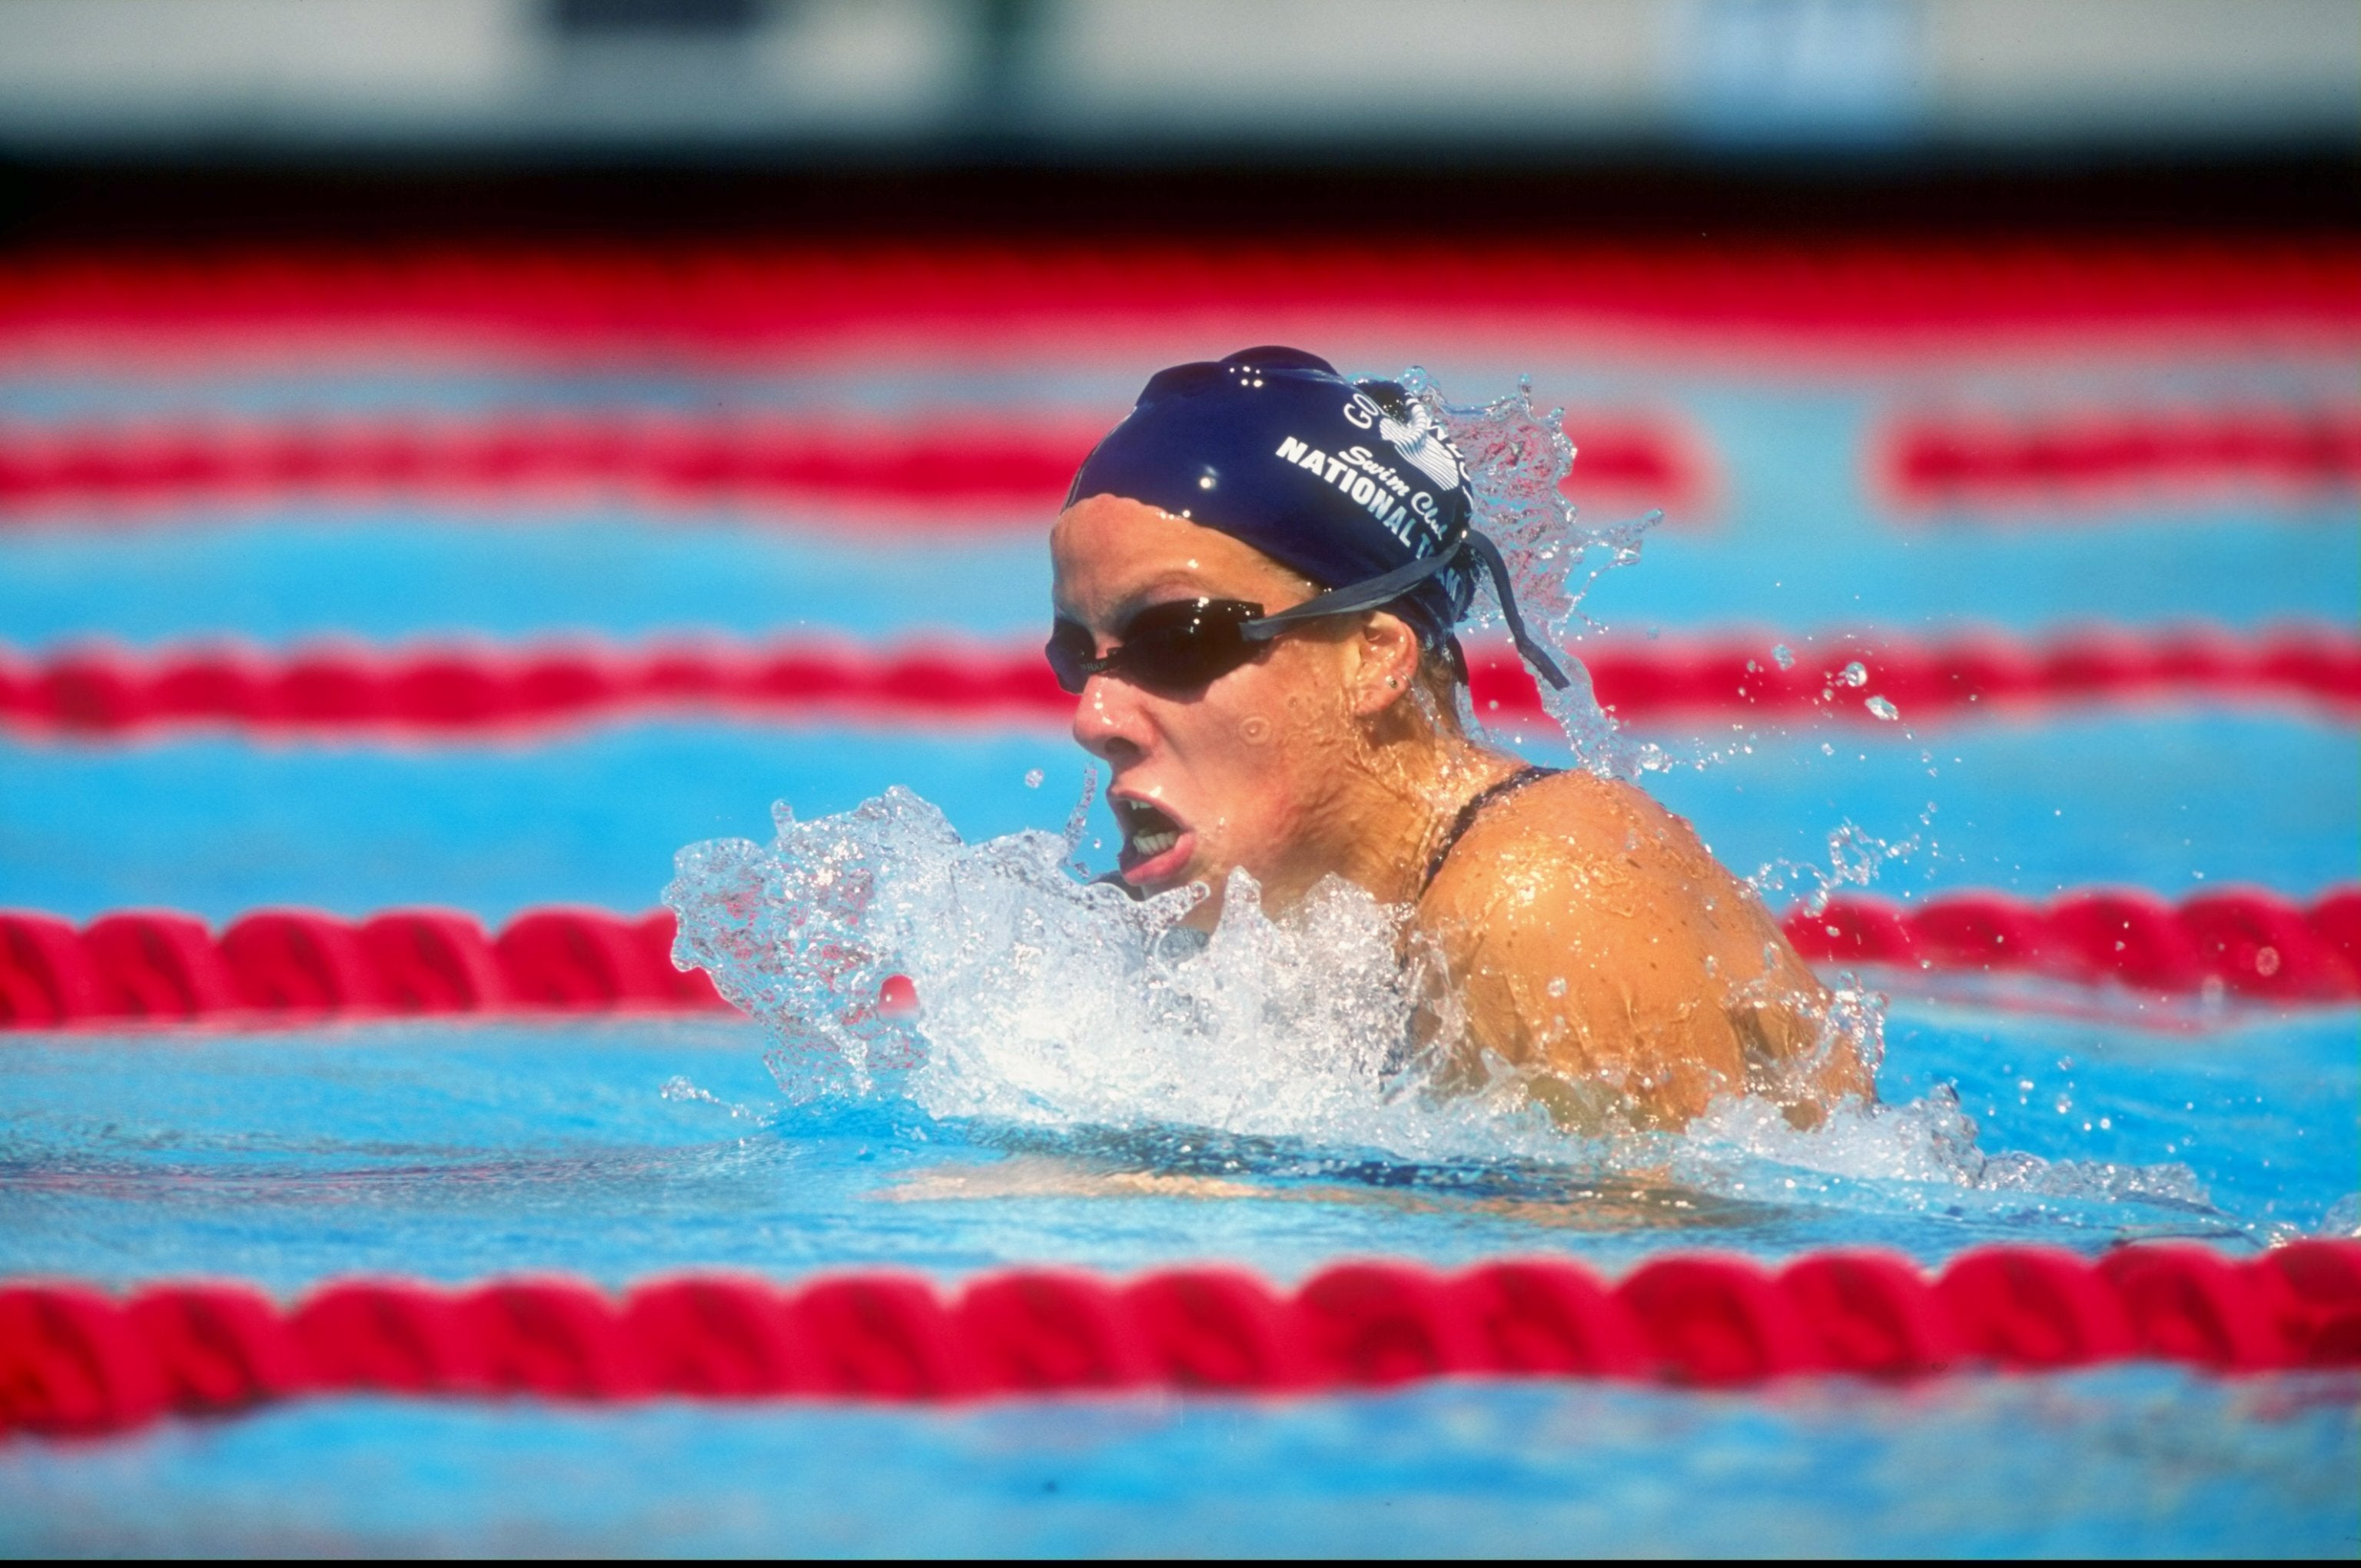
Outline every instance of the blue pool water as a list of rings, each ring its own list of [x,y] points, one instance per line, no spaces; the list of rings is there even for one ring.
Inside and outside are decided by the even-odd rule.
[[[844,812],[895,782],[938,804],[970,839],[1061,825],[1081,789],[1085,759],[1056,724],[925,730],[663,722],[514,741],[409,745],[334,740],[262,742],[199,732],[102,744],[0,742],[0,846],[14,902],[85,917],[113,907],[167,905],[223,920],[266,903],[293,903],[356,915],[406,904],[457,905],[496,921],[534,903],[577,902],[631,911],[653,907],[681,844],[721,835],[767,837],[771,802],[785,799],[804,817]],[[1721,760],[1651,777],[1650,790],[1695,822],[1716,853],[1746,874],[1774,860],[1825,864],[1827,834],[1842,821],[1922,848],[1888,866],[1878,890],[1917,897],[1948,888],[2002,887],[2037,898],[2097,882],[2178,895],[2229,883],[2258,884],[2302,898],[2351,877],[2361,858],[2361,747],[2350,732],[2291,714],[2095,709],[2058,723],[1993,723],[1914,734],[1861,723],[1682,741],[1686,752]],[[1112,825],[1100,806],[1092,819],[1093,865],[1112,865]]]
[[[2197,1005],[2146,1026],[1899,1003],[1883,1084],[1892,1115],[1810,1138],[1733,1125],[1717,1138],[1417,1157],[1366,1138],[1272,1135],[1246,1113],[1227,1130],[1176,1124],[1155,1106],[1088,1126],[940,1114],[895,1093],[785,1103],[762,1065],[763,1036],[744,1022],[668,1021],[357,1026],[325,1032],[52,1036],[15,1041],[5,1057],[6,1186],[0,1193],[0,1272],[82,1275],[112,1283],[218,1272],[290,1292],[340,1271],[404,1272],[456,1280],[507,1270],[565,1270],[619,1286],[653,1272],[709,1265],[793,1276],[827,1268],[906,1266],[951,1280],[981,1269],[1044,1261],[1131,1272],[1180,1258],[1229,1258],[1293,1279],[1340,1255],[1401,1254],[1453,1263],[1547,1248],[1617,1272],[1668,1246],[1731,1248],[1767,1259],[1833,1245],[1890,1245],[1931,1265],[1975,1244],[2039,1241],[2088,1252],[2144,1236],[2207,1237],[2237,1253],[2331,1226],[2361,1157],[2352,1109],[2361,1090],[2349,1015],[2213,1016]],[[1221,1176],[1255,1188],[1236,1200],[1073,1193],[1070,1173],[1140,1168]],[[1955,1124],[1920,1097],[1952,1085],[1987,1164],[1928,1151],[1929,1135]]]
[[[2090,1254],[2131,1238],[2197,1238],[2232,1255],[2361,1226],[2361,1069],[2354,1013],[1871,978],[1894,988],[1881,1111],[1806,1137],[1730,1113],[1687,1137],[1605,1147],[1356,1102],[1325,1123],[1257,1106],[1206,1119],[1143,1093],[1073,1113],[1050,1082],[1028,1115],[973,1113],[990,1076],[794,1099],[765,1070],[763,1030],[744,1019],[539,1021],[16,1036],[0,1045],[0,1277],[243,1277],[286,1295],[362,1271],[451,1280],[555,1270],[617,1286],[670,1270],[908,1267],[950,1283],[1011,1264],[1066,1263],[1114,1273],[1217,1257],[1293,1280],[1343,1256],[1573,1255],[1610,1275],[1671,1249],[1718,1248],[1771,1261],[1833,1245],[1890,1246],[1931,1266],[1984,1242],[2047,1243]],[[1266,1402],[1135,1398],[940,1411],[320,1402],[93,1443],[0,1445],[0,1551],[468,1552],[2352,1552],[2361,1541],[2361,1382],[2326,1376],[2216,1381],[2147,1365],[2051,1378],[1962,1377],[1900,1390],[1815,1380],[1745,1394],[1463,1383],[1379,1397]],[[809,820],[905,784],[974,840],[1063,821],[1082,766],[1057,725],[853,726],[665,718],[483,741],[177,732],[92,742],[0,733],[0,904],[82,917],[136,905],[227,919],[259,905],[456,905],[493,923],[534,904],[652,907],[684,843],[767,832],[775,798]],[[73,642],[654,634],[1030,637],[1047,599],[1038,533],[868,540],[851,518],[294,507],[96,529],[60,520],[0,531],[0,644],[31,653]],[[1944,367],[1804,385],[1605,363],[1542,368],[1544,394],[1678,408],[1716,455],[1714,499],[1602,586],[1590,607],[1618,632],[1951,631],[1984,624],[2038,640],[2079,622],[2361,620],[2361,537],[2348,509],[2248,500],[1928,524],[1883,513],[1861,454],[1879,418],[1956,392],[2038,405],[2058,369]],[[2100,883],[2182,895],[2234,883],[2308,898],[2361,871],[2361,737],[2315,711],[2186,705],[2059,708],[1999,719],[1666,735],[1688,765],[1649,780],[1735,867],[1826,862],[1828,835],[1848,822],[1899,848],[1876,887],[1897,897],[1994,886],[2035,899]],[[0,379],[0,414],[34,421],[154,412],[808,404],[811,384],[586,374],[467,383],[355,375],[225,381]],[[914,378],[832,389],[861,406],[1120,407],[1135,378],[1051,365],[1024,378]],[[2320,365],[2186,367],[2180,391],[2311,384]],[[1238,1183],[1227,1198],[1103,1190],[1099,1176],[1143,1169]],[[2081,367],[2077,396],[2121,399],[2159,374],[2148,366]],[[1454,391],[1499,389],[1520,366],[1445,367]]]
[[[2349,1381],[2312,1378],[2226,1385],[2146,1366],[2041,1380],[1960,1379],[1938,1394],[1817,1386],[1735,1397],[1619,1388],[1437,1385],[1405,1393],[1287,1404],[1143,1400],[1008,1406],[956,1413],[717,1409],[671,1405],[602,1412],[359,1401],[288,1409],[219,1427],[183,1426],[99,1449],[26,1449],[0,1469],[0,1526],[12,1551],[135,1554],[205,1548],[234,1553],[694,1553],[1399,1556],[1702,1554],[2349,1555],[2360,1532]]]
[[[730,1266],[786,1278],[848,1266],[918,1268],[948,1282],[1009,1263],[1067,1262],[1120,1273],[1195,1257],[1236,1259],[1290,1279],[1343,1255],[1410,1255],[1445,1263],[1547,1251],[1617,1271],[1666,1247],[1719,1247],[1770,1260],[1826,1245],[1884,1245],[1933,1264],[1977,1242],[2044,1242],[2090,1253],[2125,1238],[2194,1237],[2242,1255],[2286,1234],[2349,1227],[2360,1080],[2349,1016],[2183,1018],[2195,1033],[1904,1003],[1893,1015],[1887,1094],[1900,1102],[1949,1082],[1999,1159],[1977,1179],[1907,1165],[1897,1144],[1668,1156],[1672,1173],[1620,1181],[1593,1163],[1481,1158],[1420,1167],[1351,1145],[1181,1136],[1167,1126],[1049,1129],[939,1120],[895,1101],[781,1106],[746,1023],[633,1022],[25,1039],[0,1057],[0,1275],[70,1274],[110,1282],[228,1274],[291,1293],[331,1275],[396,1272],[449,1279],[554,1269],[617,1284],[673,1269]],[[453,1407],[343,1400],[160,1429],[108,1443],[0,1450],[0,1545],[12,1552],[281,1551],[1444,1552],[2350,1552],[2361,1529],[2355,1378],[2314,1376],[2220,1382],[2158,1366],[2060,1377],[1954,1379],[1907,1390],[1814,1382],[1738,1395],[1465,1383],[1380,1397],[1268,1402],[1138,1398],[921,1413],[833,1409]],[[1213,1169],[1256,1190],[1255,1199],[970,1194],[962,1185],[999,1169]]]

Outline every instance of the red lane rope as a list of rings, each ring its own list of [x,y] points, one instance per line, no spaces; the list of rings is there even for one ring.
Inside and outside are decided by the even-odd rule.
[[[2361,247],[2347,238],[2172,240],[2140,239],[1794,243],[1523,244],[1164,246],[1155,244],[707,246],[249,250],[205,255],[35,254],[0,263],[0,342],[18,352],[98,347],[284,355],[293,345],[343,337],[345,347],[434,341],[563,350],[702,352],[737,359],[812,350],[859,355],[1040,347],[1049,336],[1081,353],[1136,352],[1140,336],[1225,344],[1259,331],[1406,329],[1428,336],[1477,333],[1527,347],[1551,337],[1596,348],[1618,334],[1675,334],[1725,356],[1753,338],[1801,348],[1917,352],[1933,343],[1984,353],[1999,342],[2106,335],[2152,345],[2160,332],[2191,328],[2250,345],[2266,338],[2322,350],[2361,334]]]
[[[0,726],[93,736],[199,723],[269,731],[375,729],[423,737],[577,723],[655,711],[719,711],[756,716],[847,715],[871,719],[1064,718],[1072,709],[1035,648],[940,644],[873,651],[836,642],[704,643],[640,647],[555,646],[381,649],[328,646],[281,653],[234,647],[170,649],[148,654],[98,647],[29,661],[0,652]],[[2077,631],[2037,645],[1993,634],[1931,641],[1883,638],[1798,640],[1791,666],[1780,667],[1769,635],[1586,644],[1582,656],[1601,702],[1621,718],[1826,715],[1874,722],[1876,696],[1913,725],[2006,708],[2105,700],[2290,700],[2347,717],[2361,707],[2361,634],[2323,627],[2288,627],[2245,638],[2213,630]],[[1471,692],[1479,717],[1531,719],[1543,714],[1532,678],[1511,655],[1478,649]]]
[[[445,910],[398,910],[358,921],[302,910],[262,910],[236,919],[217,934],[190,915],[145,911],[107,915],[82,927],[37,913],[0,912],[0,1029],[129,1021],[251,1020],[276,1022],[540,1010],[693,1010],[726,1008],[703,971],[678,972],[669,959],[675,921],[668,911],[631,918],[591,909],[529,911],[492,936],[471,916]]]
[[[1875,438],[1876,466],[1888,496],[1907,512],[2020,510],[2181,502],[2243,494],[2317,501],[2349,496],[2361,487],[2361,410],[2349,408],[2102,412],[2042,422],[1913,420]]]
[[[192,916],[151,910],[108,914],[81,927],[43,913],[0,911],[0,1030],[198,1021],[301,1024],[323,1019],[532,1011],[697,1010],[725,1007],[702,971],[675,971],[669,959],[674,917],[663,911],[634,918],[590,909],[552,908],[524,913],[494,935],[465,913],[401,910],[357,920],[297,909],[254,912],[215,932]],[[2143,892],[2084,892],[2038,905],[1995,894],[1956,894],[1910,906],[1866,897],[1835,899],[1821,914],[1792,911],[1782,924],[1801,954],[1817,962],[1960,972],[2016,973],[2174,995],[2215,986],[2242,996],[2291,1003],[2361,999],[2361,887],[2346,887],[2307,905],[2262,892],[2221,891],[2172,905]],[[915,1003],[889,980],[884,1004],[896,1010]]]
[[[266,427],[100,427],[0,430],[0,517],[49,508],[126,511],[418,498],[509,505],[520,499],[562,502],[625,499],[672,507],[849,503],[923,511],[931,527],[1005,528],[1014,515],[1034,527],[1052,513],[1099,432],[1082,428],[983,427],[954,416],[922,426],[831,429],[824,424],[543,416],[466,424],[417,421]]]
[[[2361,887],[2347,886],[2306,905],[2266,892],[2224,890],[2170,904],[2147,892],[2101,890],[2074,893],[2038,905],[1998,894],[1956,894],[1910,906],[1871,897],[1836,898],[1822,914],[1791,911],[1781,924],[1800,954],[1814,962],[1939,971],[2013,973],[2084,984],[2114,983],[2153,993],[2188,993],[2218,985],[2230,993],[2281,1002],[2332,1002],[2361,999]]]
[[[669,509],[847,507],[875,512],[873,522],[948,531],[1038,529],[1052,513],[1102,430],[1071,422],[988,424],[955,412],[903,426],[836,426],[805,418],[681,419],[628,415],[499,415],[471,423],[412,418],[308,424],[17,426],[0,429],[0,521],[49,515],[141,516],[327,502],[354,504],[417,499],[496,508],[618,502]],[[1686,511],[1706,491],[1708,465],[1696,436],[1670,422],[1576,414],[1566,421],[1581,452],[1567,494],[1594,506],[1627,501]]]
[[[2169,1360],[2224,1374],[2361,1365],[2361,1243],[2311,1241],[2238,1263],[2191,1245],[2126,1246],[2094,1261],[2041,1247],[1995,1247],[1964,1254],[1931,1278],[1900,1257],[1849,1251],[1807,1255],[1773,1272],[1738,1257],[1675,1255],[1650,1262],[1611,1287],[1570,1261],[1504,1260],[1448,1275],[1411,1262],[1335,1266],[1288,1292],[1233,1268],[1183,1266],[1118,1283],[1072,1272],[1014,1272],[978,1279],[947,1299],[920,1278],[891,1274],[829,1277],[792,1289],[739,1277],[687,1277],[649,1283],[617,1298],[572,1280],[504,1279],[458,1288],[368,1279],[330,1284],[285,1307],[242,1285],[160,1283],[121,1299],[73,1283],[0,1284],[0,1431],[82,1435],[129,1429],[173,1414],[214,1415],[298,1397],[363,1393],[610,1402],[664,1397],[927,1402],[1164,1389],[1200,1394],[1304,1394],[1390,1387],[1443,1376],[1653,1379],[1684,1386],[1729,1388],[1795,1374],[1907,1378],[1955,1370],[2053,1371],[2133,1358]]]

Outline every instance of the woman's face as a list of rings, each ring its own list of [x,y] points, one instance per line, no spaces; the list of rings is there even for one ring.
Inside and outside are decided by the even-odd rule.
[[[1276,896],[1293,896],[1326,872],[1323,828],[1335,825],[1340,788],[1358,756],[1354,690],[1365,659],[1352,618],[1274,639],[1254,660],[1194,692],[1159,694],[1108,674],[1092,677],[1079,697],[1071,730],[1080,745],[1112,766],[1111,805],[1126,837],[1118,867],[1131,886],[1150,894],[1202,881],[1213,893],[1191,923],[1212,922],[1229,871],[1242,867]],[[1273,613],[1312,597],[1312,585],[1237,540],[1134,501],[1104,496],[1082,500],[1060,516],[1051,535],[1055,614],[1087,630],[1101,655],[1122,641],[1132,618],[1153,605],[1205,598],[1244,599]]]

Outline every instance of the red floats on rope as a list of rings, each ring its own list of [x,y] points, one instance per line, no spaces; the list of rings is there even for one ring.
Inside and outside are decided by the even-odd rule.
[[[2040,422],[1920,421],[1900,425],[1880,438],[1877,462],[1889,495],[1905,510],[2015,510],[2219,499],[2239,496],[2323,502],[2361,490],[2361,408],[2319,408],[2100,413]]]
[[[263,911],[242,917],[216,937],[191,916],[164,911],[108,915],[80,932],[45,916],[0,911],[0,1030],[136,1021],[238,1020],[302,1022],[324,1016],[360,1017],[522,1011],[696,1010],[725,1006],[702,971],[678,972],[669,961],[674,921],[667,911],[632,919],[588,909],[546,909],[522,915],[492,938],[471,916],[451,911],[400,911],[358,922],[309,911]]]
[[[2225,1373],[2361,1365],[2361,1243],[2306,1241],[2243,1263],[2184,1245],[2123,1248],[2094,1262],[2042,1248],[1992,1248],[1962,1255],[1933,1279],[1892,1255],[1843,1252],[1806,1257],[1773,1274],[1742,1259],[1706,1255],[1659,1258],[1611,1287],[1569,1261],[1501,1261],[1451,1276],[1405,1262],[1330,1268],[1288,1293],[1236,1270],[1184,1267],[1116,1285],[1074,1272],[1016,1272],[975,1280],[947,1300],[922,1279],[893,1275],[829,1277],[793,1290],[739,1277],[675,1278],[641,1286],[620,1299],[572,1280],[500,1280],[457,1289],[405,1282],[341,1281],[283,1309],[242,1286],[159,1284],[121,1301],[76,1284],[0,1287],[0,1431],[89,1434],[134,1427],[170,1412],[214,1414],[295,1397],[358,1393],[608,1402],[660,1397],[729,1399],[785,1397],[909,1402],[1121,1392],[1301,1393],[1389,1387],[1444,1376],[1647,1378],[1696,1387],[1741,1387],[1802,1373],[1904,1378],[1971,1367],[2044,1372],[2142,1356]]]
[[[941,419],[898,427],[621,417],[593,419],[548,414],[464,424],[414,421],[375,424],[217,426],[0,426],[0,521],[23,515],[91,519],[168,517],[173,521],[293,505],[422,502],[502,509],[618,504],[646,508],[860,512],[866,525],[938,533],[1036,529],[1051,514],[1101,431],[1068,421],[990,426]],[[1705,497],[1708,465],[1695,436],[1669,423],[1636,423],[1627,416],[1575,415],[1566,423],[1583,455],[1565,489],[1587,504],[1672,508],[1682,518]]]
[[[2349,345],[2361,318],[2361,253],[2349,239],[1991,238],[1730,246],[1720,236],[1683,244],[1406,242],[1392,235],[1383,243],[1160,246],[1150,242],[569,246],[562,248],[414,245],[327,258],[289,250],[27,255],[0,267],[0,338],[18,357],[133,348],[246,356],[362,353],[381,363],[390,346],[708,356],[741,362],[805,353],[844,363],[1023,345],[1167,362],[1184,342],[1282,331],[1314,340],[1378,312],[1407,335],[1516,343],[1664,334],[1718,354],[1775,345],[1792,356],[1876,346],[1892,355],[2097,334],[2152,344],[2162,334]]]
[[[594,502],[604,499],[664,506],[863,505],[894,509],[915,523],[943,531],[1006,526],[1013,513],[1031,521],[1051,513],[1099,432],[1089,428],[981,427],[952,421],[898,428],[550,417],[467,424],[413,422],[323,426],[0,429],[0,515],[58,509],[114,514],[280,505],[327,499],[363,503],[417,498],[462,502]]]
[[[572,648],[260,651],[191,649],[146,653],[92,649],[33,662],[0,655],[0,722],[36,731],[94,736],[199,723],[268,732],[372,730],[430,737],[687,711],[785,717],[845,713],[914,720],[1062,718],[1073,708],[1036,650],[950,645],[870,651],[842,644],[703,644],[642,648]],[[1698,715],[1875,720],[1879,698],[1914,725],[2028,706],[2107,701],[2299,702],[2343,717],[2361,709],[2361,639],[2346,629],[2293,627],[2242,639],[2213,631],[2081,632],[2037,646],[1988,635],[1935,643],[1850,638],[1806,644],[1785,669],[1770,654],[1773,638],[1601,643],[1582,654],[1600,701],[1626,720]],[[1510,653],[1479,648],[1473,660],[1471,700],[1486,718],[1536,718],[1543,712],[1532,676]]]
[[[203,1020],[300,1023],[324,1018],[551,1011],[695,1011],[725,1006],[703,971],[677,971],[670,961],[674,918],[664,910],[632,919],[593,909],[550,908],[524,913],[493,937],[465,913],[397,910],[359,922],[308,911],[257,911],[215,935],[192,917],[167,911],[109,914],[81,929],[42,913],[0,911],[0,1030]],[[2361,889],[2341,889],[2308,906],[2262,892],[2213,893],[2175,906],[2146,894],[2092,892],[2035,905],[2001,894],[1960,894],[1910,906],[1868,898],[1836,899],[1821,913],[1791,912],[1782,925],[1800,953],[1817,962],[1959,972],[2009,972],[2173,994],[2216,985],[2240,996],[2287,1003],[2334,1003],[2361,998]],[[913,1014],[922,1001],[906,976],[885,979],[878,1010],[892,1018]]]
[[[2308,906],[2259,890],[2211,893],[2174,906],[2149,894],[2109,892],[2077,894],[2040,905],[1996,894],[1958,894],[1910,906],[1866,897],[1837,899],[1820,915],[1796,910],[1783,919],[1783,928],[1800,954],[1812,961],[1942,971],[2014,973],[2081,983],[2114,983],[2147,992],[2185,993],[2213,986],[2248,998],[2287,1002],[2341,1002],[2361,997],[2361,890],[2343,889]]]

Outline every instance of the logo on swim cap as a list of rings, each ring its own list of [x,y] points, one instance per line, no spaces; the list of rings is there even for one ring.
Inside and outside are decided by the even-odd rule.
[[[1402,458],[1431,478],[1441,489],[1457,489],[1463,475],[1458,455],[1436,423],[1431,410],[1420,402],[1406,401],[1399,417],[1364,391],[1355,393],[1356,408],[1347,410],[1347,417],[1366,430],[1373,418],[1379,435],[1392,444]]]

